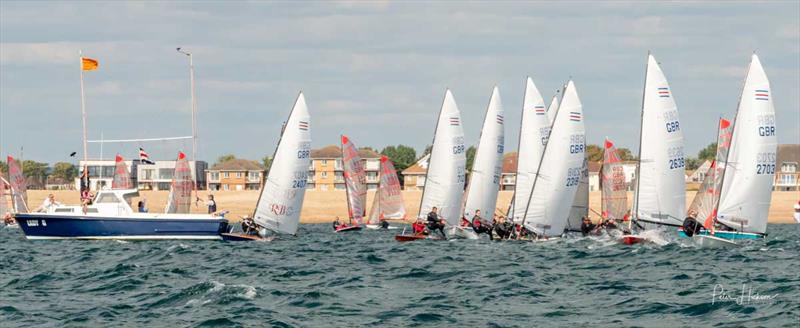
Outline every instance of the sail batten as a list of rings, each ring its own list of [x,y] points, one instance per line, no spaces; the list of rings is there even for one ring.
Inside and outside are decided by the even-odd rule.
[[[457,225],[461,215],[461,207],[465,181],[466,149],[464,143],[464,135],[461,123],[461,115],[451,92],[447,89],[440,112],[437,124],[426,176],[418,217],[424,217],[433,207],[437,207],[439,216],[443,218],[451,225]]]
[[[769,81],[757,55],[753,54],[734,121],[730,147],[726,160],[717,217],[719,222],[735,229],[749,232],[762,234],[766,232],[768,214],[774,178],[777,144],[775,125],[775,113],[771,90]]]
[[[254,220],[258,225],[275,232],[294,235],[297,231],[307,182],[310,163],[311,135],[310,115],[302,91],[298,96],[289,117],[284,125],[268,174],[258,201],[254,215]]]
[[[494,87],[484,120],[480,138],[469,180],[469,185],[463,213],[468,218],[475,214],[479,209],[484,217],[491,217],[495,212],[502,170],[502,160],[504,149],[504,114],[498,88]]]

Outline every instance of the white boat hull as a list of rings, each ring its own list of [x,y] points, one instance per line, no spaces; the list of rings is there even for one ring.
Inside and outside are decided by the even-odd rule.
[[[696,235],[692,237],[692,238],[698,247],[705,248],[726,248],[739,247],[740,245],[730,240],[713,236],[707,235]]]
[[[376,230],[382,229],[382,227],[380,225],[368,224],[366,226],[367,229]],[[395,230],[399,229],[398,227],[394,226],[390,226],[386,229],[389,230]]]
[[[466,239],[475,240],[479,239],[478,235],[474,232],[472,228],[468,227],[452,226],[445,229],[446,234],[449,239]]]

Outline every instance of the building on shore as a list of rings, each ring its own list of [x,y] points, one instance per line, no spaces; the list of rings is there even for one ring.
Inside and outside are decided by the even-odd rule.
[[[429,162],[430,154],[428,154],[419,159],[415,163],[404,170],[401,173],[403,177],[403,190],[423,190],[425,183],[426,175]]]
[[[143,163],[139,160],[125,160],[133,183],[140,190],[169,190],[171,184],[176,163],[176,160],[160,161],[156,161],[152,164]],[[90,188],[93,190],[110,189],[116,165],[115,160],[88,160],[90,161],[79,161],[79,172],[85,166],[87,166],[90,180]],[[205,161],[189,161],[193,179],[198,189],[205,189],[206,185],[205,176],[203,172],[207,169],[208,165]],[[80,174],[74,181],[76,190],[80,189]]]
[[[232,191],[251,190],[260,190],[265,178],[265,169],[257,161],[242,159],[232,159],[215,165],[205,171],[207,185],[205,189],[212,190]]]
[[[776,162],[774,186],[774,191],[795,191],[800,190],[800,174],[798,171],[798,163],[800,163],[800,144],[784,144],[778,146]]]
[[[319,149],[312,150],[310,155],[311,163],[308,176],[307,185],[307,189],[326,191],[329,190],[345,190],[345,186],[341,146],[330,145]],[[368,190],[373,190],[378,188],[379,181],[380,161],[380,154],[368,148],[363,148],[358,150],[359,155],[364,163],[366,174],[366,182]]]

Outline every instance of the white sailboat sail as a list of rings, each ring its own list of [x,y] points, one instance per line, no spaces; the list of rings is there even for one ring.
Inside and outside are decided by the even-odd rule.
[[[254,221],[259,225],[275,232],[295,235],[297,231],[304,198],[310,160],[311,137],[310,116],[302,91],[298,97],[290,114],[284,126],[270,169],[255,210]]]
[[[531,78],[527,77],[523,104],[518,151],[515,191],[513,197],[511,210],[508,214],[512,221],[518,224],[522,222],[523,218],[541,160],[550,132],[550,124],[542,96]],[[554,118],[557,107],[553,111]]]
[[[757,55],[753,54],[734,122],[732,141],[729,151],[723,179],[718,211],[718,221],[733,228],[747,232],[763,234],[766,230],[769,207],[771,199],[777,149],[777,141],[775,131],[775,113],[771,90],[769,81]]]
[[[683,135],[680,127],[678,111],[666,78],[653,56],[649,54],[643,97],[639,163],[637,175],[637,185],[633,212],[637,220],[651,223],[677,225],[682,224],[685,211],[685,168]]]
[[[457,226],[461,216],[461,209],[465,178],[465,166],[466,162],[463,129],[461,123],[461,115],[452,94],[449,88],[445,94],[444,100],[440,112],[435,133],[418,217],[424,217],[433,207],[437,207],[439,216],[447,220],[449,225]]]
[[[547,109],[547,116],[549,125],[552,125],[553,122],[559,105],[558,94],[557,94],[552,97],[552,98],[551,102]]]
[[[5,214],[10,212],[10,208],[7,201],[6,196],[6,181],[4,177],[2,172],[0,170],[0,216],[4,216]]]
[[[403,200],[401,192],[401,186],[394,167],[393,163],[389,160],[387,156],[381,156],[380,181],[378,190],[376,192],[369,217],[369,224],[378,224],[381,218],[386,219],[404,219],[406,214],[405,206]]]
[[[476,210],[480,210],[484,218],[491,218],[495,212],[502,170],[502,160],[504,149],[504,114],[498,88],[494,87],[487,110],[483,125],[479,142],[470,176],[468,190],[465,203],[464,214],[469,219],[475,214]]]
[[[549,139],[546,146],[530,198],[526,201],[527,207],[525,212],[524,223],[526,228],[541,236],[549,236],[560,235],[564,231],[570,211],[582,174],[585,155],[585,129],[583,118],[582,106],[573,82],[569,81],[565,90],[564,96],[557,112]]]
[[[579,232],[583,218],[589,216],[589,185],[588,158],[584,157],[584,162],[579,182],[567,222],[566,230]]]
[[[366,181],[366,172],[364,167],[364,163],[358,153],[358,150],[348,137],[343,135],[341,138],[342,146],[342,153],[343,175],[345,181],[348,205],[348,211],[349,217],[353,220],[355,225],[361,225],[365,215],[367,190]]]

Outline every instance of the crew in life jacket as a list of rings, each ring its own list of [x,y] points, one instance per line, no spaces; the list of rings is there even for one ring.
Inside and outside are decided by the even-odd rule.
[[[480,210],[476,210],[474,217],[473,215],[472,224],[473,229],[477,234],[484,233],[488,234],[491,241],[492,239],[493,241],[492,226],[487,222],[480,216],[481,212]]]
[[[700,233],[704,229],[703,225],[699,223],[696,219],[697,212],[693,211],[690,211],[684,221],[682,227],[685,234],[689,237],[691,237],[696,234]]]
[[[426,231],[426,227],[421,218],[419,218],[412,224],[412,228],[415,235],[426,235],[429,233]]]

